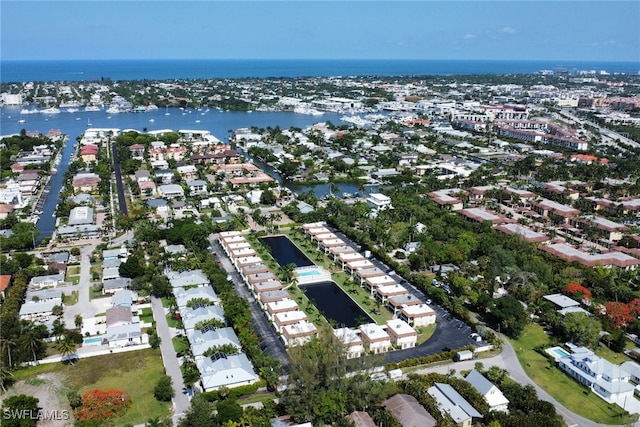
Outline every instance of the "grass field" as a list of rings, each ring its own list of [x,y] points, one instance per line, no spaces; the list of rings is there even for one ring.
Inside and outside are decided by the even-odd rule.
[[[170,415],[169,404],[157,401],[153,395],[153,389],[165,370],[159,349],[145,349],[142,350],[81,359],[74,365],[68,365],[60,363],[44,364],[16,371],[14,376],[16,380],[37,381],[36,377],[40,374],[47,373],[55,373],[61,375],[64,386],[69,390],[75,390],[81,394],[93,389],[103,389],[115,388],[126,391],[132,398],[132,405],[124,416],[114,419],[113,425],[141,424],[154,417],[166,418]]]
[[[567,408],[579,415],[601,424],[627,424],[632,420],[627,413],[615,404],[609,404],[600,398],[588,389],[572,379],[558,368],[545,357],[532,349],[541,346],[551,346],[552,344],[540,325],[529,324],[520,339],[511,341],[518,358],[528,376],[537,384]]]
[[[140,320],[141,322],[146,323],[153,323],[153,316],[152,309],[147,307],[148,308],[142,308],[140,316],[139,314]]]

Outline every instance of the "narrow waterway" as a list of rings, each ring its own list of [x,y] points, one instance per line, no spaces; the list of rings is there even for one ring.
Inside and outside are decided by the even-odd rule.
[[[68,171],[68,167],[75,150],[74,145],[77,143],[75,139],[68,136],[62,149],[62,154],[60,162],[56,167],[58,172],[52,176],[48,185],[49,191],[46,197],[40,217],[37,223],[37,227],[40,233],[36,242],[38,244],[45,238],[51,237],[55,228],[56,222],[55,212],[60,200],[60,193],[64,186],[64,174]]]

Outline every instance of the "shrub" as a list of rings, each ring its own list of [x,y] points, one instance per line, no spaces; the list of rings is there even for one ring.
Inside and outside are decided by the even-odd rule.
[[[171,398],[175,395],[174,390],[172,384],[172,379],[167,375],[165,375],[160,378],[154,389],[154,396],[157,400],[166,402],[171,401]]]
[[[123,415],[131,405],[131,399],[129,395],[121,390],[112,389],[104,390],[95,389],[85,393],[82,397],[82,405],[76,409],[75,414],[76,418],[81,421],[103,421],[115,417]]]

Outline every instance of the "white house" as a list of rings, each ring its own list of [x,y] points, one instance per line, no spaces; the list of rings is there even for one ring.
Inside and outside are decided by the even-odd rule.
[[[344,349],[348,359],[360,357],[364,351],[364,347],[362,339],[356,330],[349,328],[338,328],[333,330],[334,341],[338,342]]]
[[[417,340],[418,334],[409,324],[402,320],[398,319],[393,319],[386,322],[386,329],[393,345],[402,349],[415,347]]]
[[[509,401],[497,387],[477,371],[474,368],[467,376],[465,379],[483,396],[491,411],[497,411],[508,412],[508,407]]]
[[[376,354],[387,352],[391,346],[391,338],[382,327],[374,323],[359,325],[360,333],[365,349],[370,352]]]
[[[398,317],[414,327],[427,326],[436,322],[436,313],[432,308],[425,304],[419,304],[415,305],[406,305],[401,308]]]
[[[586,347],[574,347],[570,355],[559,359],[558,364],[560,369],[582,384],[588,387],[601,398],[610,403],[618,403],[624,401],[627,397],[633,399],[634,386],[629,383],[630,378],[630,374],[618,366],[598,356]]]
[[[209,391],[216,390],[223,386],[229,388],[252,384],[258,381],[259,379],[246,355],[242,353],[232,355],[216,354],[210,357],[200,357],[196,358],[196,364],[201,375],[201,383],[204,390]]]

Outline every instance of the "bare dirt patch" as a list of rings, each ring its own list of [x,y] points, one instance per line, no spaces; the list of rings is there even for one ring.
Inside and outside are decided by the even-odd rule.
[[[42,419],[38,421],[38,426],[57,427],[62,427],[73,426],[73,415],[66,396],[68,390],[63,383],[63,375],[59,373],[44,373],[32,378],[16,382],[8,391],[0,397],[0,402],[11,396],[23,394],[35,397],[39,400],[39,406],[42,410]]]

